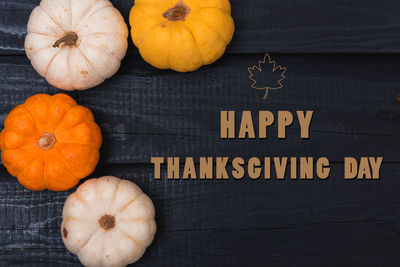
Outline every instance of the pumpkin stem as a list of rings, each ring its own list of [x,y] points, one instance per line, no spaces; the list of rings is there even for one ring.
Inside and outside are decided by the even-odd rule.
[[[162,15],[166,18],[171,21],[176,21],[180,20],[185,21],[185,19],[189,14],[191,11],[191,9],[181,0],[179,3],[172,8],[163,13]]]
[[[55,137],[52,133],[43,133],[41,137],[38,142],[38,146],[42,148],[42,149],[47,151],[48,150],[52,148],[56,142],[57,141]]]
[[[110,215],[104,215],[99,219],[99,223],[102,228],[107,231],[115,227],[115,217]]]
[[[58,48],[60,45],[60,44],[64,43],[66,45],[71,46],[76,45],[76,43],[78,39],[78,35],[74,32],[67,32],[65,36],[56,41],[53,45],[54,48]]]

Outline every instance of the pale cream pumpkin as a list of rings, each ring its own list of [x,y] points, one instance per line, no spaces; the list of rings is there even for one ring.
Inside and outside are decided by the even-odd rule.
[[[27,35],[25,41],[25,48],[27,55],[36,71],[52,85],[62,90],[84,90],[98,85],[116,73],[120,66],[120,62],[126,54],[127,46],[128,30],[123,18],[118,10],[114,8],[110,1],[106,0],[43,0],[32,12],[27,27]]]
[[[155,212],[153,204],[149,197],[135,184],[127,180],[122,180],[115,177],[108,176],[95,179],[91,179],[82,184],[77,190],[68,197],[63,209],[63,221],[61,227],[61,232],[64,243],[70,252],[76,254],[83,265],[88,266],[125,266],[138,260],[143,254],[152,241],[156,231]]]

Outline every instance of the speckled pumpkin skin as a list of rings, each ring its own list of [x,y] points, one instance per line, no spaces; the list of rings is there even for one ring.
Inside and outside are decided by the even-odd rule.
[[[156,232],[155,211],[152,201],[137,185],[130,181],[111,176],[107,176],[99,178],[87,180],[73,193],[69,196],[64,205],[63,212],[63,219],[61,227],[61,234],[65,245],[71,253],[76,254],[83,265],[90,266],[122,267],[135,262],[141,258],[152,241]]]

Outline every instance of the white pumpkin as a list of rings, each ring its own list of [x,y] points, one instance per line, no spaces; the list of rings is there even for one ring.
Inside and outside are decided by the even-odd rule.
[[[101,178],[88,180],[84,183],[73,193],[67,199],[63,209],[63,219],[61,227],[63,242],[70,252],[77,255],[82,264],[86,266],[125,266],[138,260],[143,254],[152,241],[156,231],[155,212],[153,204],[149,197],[141,191],[139,187],[132,182],[114,177],[107,176]]]
[[[98,85],[116,73],[126,52],[128,44],[128,29],[122,16],[118,10],[114,8],[110,1],[106,0],[43,0],[31,13],[27,27],[27,35],[25,41],[25,48],[27,55],[36,71],[52,85],[62,90],[84,90]]]

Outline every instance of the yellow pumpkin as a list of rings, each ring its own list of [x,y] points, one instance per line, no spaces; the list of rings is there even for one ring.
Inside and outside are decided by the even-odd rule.
[[[203,65],[211,64],[220,58],[224,53],[233,36],[234,30],[234,22],[231,16],[231,7],[228,0],[136,0],[130,14],[130,20],[132,40],[139,50],[144,60],[155,67],[162,69],[172,69],[181,72],[193,71],[199,68]]]

